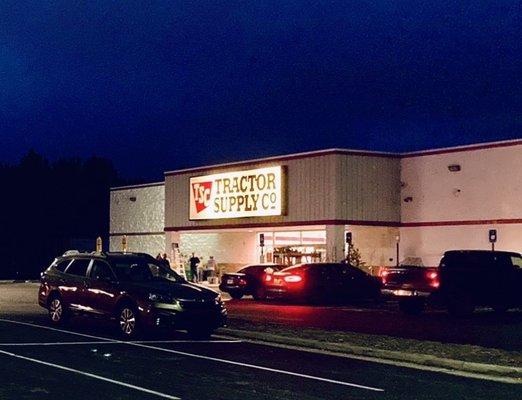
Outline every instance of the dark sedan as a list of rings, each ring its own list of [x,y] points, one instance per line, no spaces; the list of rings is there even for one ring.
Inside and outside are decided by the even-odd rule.
[[[355,300],[372,299],[380,298],[381,282],[379,278],[371,276],[360,269],[346,264],[336,263],[309,263],[290,267],[266,276],[265,281],[266,293],[269,298],[292,299],[311,303],[324,302],[343,302]]]
[[[262,300],[266,298],[265,282],[265,278],[267,275],[280,270],[284,268],[284,266],[276,264],[256,264],[246,266],[235,273],[227,273],[223,275],[220,286],[219,287],[222,292],[228,292],[233,299],[239,299],[246,295],[252,295],[255,300]]]

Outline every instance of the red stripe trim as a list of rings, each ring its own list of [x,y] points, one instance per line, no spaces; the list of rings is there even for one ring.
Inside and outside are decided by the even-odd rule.
[[[522,224],[522,219],[518,218],[514,219],[499,219],[477,220],[448,221],[416,222],[405,222],[400,224],[401,227],[425,227],[448,226],[455,226],[478,225],[484,225],[507,224]]]
[[[159,232],[138,232],[118,233],[111,233],[108,235],[113,236],[147,236],[160,235],[164,235],[165,232],[163,231]]]
[[[327,220],[307,221],[285,222],[252,223],[246,224],[230,224],[208,225],[166,227],[164,231],[188,231],[211,230],[227,229],[248,228],[259,228],[282,227],[322,225],[346,225],[365,226],[388,227],[425,227],[448,226],[486,225],[505,224],[522,224],[522,219],[517,218],[515,219],[502,219],[447,221],[408,222],[401,223],[390,221],[372,221],[350,220]]]
[[[282,227],[302,226],[321,225],[346,225],[369,226],[396,227],[400,225],[398,222],[388,221],[373,221],[351,220],[318,220],[314,221],[305,221],[283,222],[266,222],[260,223],[238,224],[203,225],[191,226],[165,227],[165,231],[187,231],[208,230],[225,229],[248,228],[259,228]]]

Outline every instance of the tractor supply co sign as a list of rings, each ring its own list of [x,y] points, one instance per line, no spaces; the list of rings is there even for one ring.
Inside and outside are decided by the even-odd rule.
[[[266,216],[275,216],[284,214],[284,167],[278,166],[244,171],[224,173],[190,178],[190,220],[201,220]]]

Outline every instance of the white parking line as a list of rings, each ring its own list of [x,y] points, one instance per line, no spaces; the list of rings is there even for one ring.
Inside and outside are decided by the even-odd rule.
[[[50,346],[73,345],[87,345],[110,344],[126,344],[130,343],[149,344],[166,344],[189,343],[242,343],[242,340],[162,340],[140,341],[116,342],[110,342],[105,340],[103,341],[87,341],[75,342],[71,341],[65,342],[20,342],[4,343],[0,343],[0,347],[13,347],[36,346]]]
[[[127,383],[115,380],[98,375],[82,371],[75,369],[52,363],[11,353],[0,349],[0,354],[3,354],[12,357],[35,363],[47,366],[85,376],[91,378],[107,382],[153,395],[164,398],[172,400],[182,400],[178,397],[141,387]]]
[[[384,389],[347,382],[341,381],[288,371],[239,362],[207,356],[191,353],[176,350],[166,349],[160,347],[152,346],[135,342],[128,342],[86,334],[55,328],[19,321],[4,319],[0,319],[0,322],[4,322],[35,327],[64,333],[100,340],[104,340],[114,343],[124,343],[133,346],[170,353],[175,354],[222,363],[281,374],[330,383],[345,386],[357,388],[371,391],[384,392]]]

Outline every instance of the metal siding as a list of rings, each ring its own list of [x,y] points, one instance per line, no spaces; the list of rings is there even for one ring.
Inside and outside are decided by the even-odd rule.
[[[245,224],[332,220],[337,219],[351,219],[375,221],[399,221],[399,211],[395,200],[391,205],[386,203],[390,198],[399,197],[399,160],[389,158],[331,154],[322,156],[282,161],[274,161],[244,165],[240,167],[219,168],[207,171],[203,174],[187,173],[166,176],[165,227],[184,227],[184,228],[230,224],[238,225]],[[191,176],[208,175],[229,171],[245,170],[276,165],[287,166],[287,216],[281,216],[228,219],[203,221],[190,221],[188,216],[189,204],[189,180]],[[393,183],[386,181],[393,179]]]
[[[339,184],[338,203],[340,208],[338,218],[347,220],[368,221],[385,221],[398,222],[400,218],[400,161],[392,158],[349,156],[339,155],[340,166],[338,180]]]

